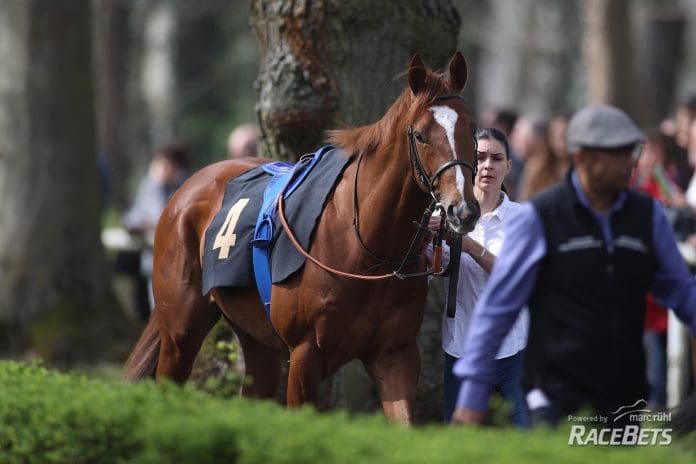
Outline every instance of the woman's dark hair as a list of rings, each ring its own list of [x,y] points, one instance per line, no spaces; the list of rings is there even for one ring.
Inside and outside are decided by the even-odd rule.
[[[478,128],[475,133],[475,139],[495,140],[501,143],[505,150],[506,159],[510,159],[510,154],[509,145],[506,136],[499,130],[495,128],[490,127],[488,128]]]
[[[189,158],[190,148],[189,143],[181,139],[175,139],[165,144],[161,145],[155,150],[156,156],[160,156],[167,160],[179,169],[190,169],[190,162]]]

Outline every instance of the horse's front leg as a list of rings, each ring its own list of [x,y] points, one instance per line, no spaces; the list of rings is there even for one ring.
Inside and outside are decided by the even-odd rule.
[[[290,363],[288,375],[287,394],[287,405],[290,407],[297,407],[307,403],[317,404],[320,383],[323,377],[323,361],[319,348],[314,341],[315,337],[313,335],[307,337],[296,346],[290,349]]]
[[[406,424],[412,424],[413,420],[412,413],[420,370],[420,356],[418,348],[415,342],[389,351],[381,352],[374,357],[363,361],[368,372],[373,379],[377,387],[385,415],[391,421]]]

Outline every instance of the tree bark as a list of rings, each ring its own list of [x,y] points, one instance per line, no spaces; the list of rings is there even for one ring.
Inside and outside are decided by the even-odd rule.
[[[88,2],[47,2],[8,0],[0,3],[0,115],[0,301],[0,356],[13,355],[29,351],[49,361],[69,362],[123,354],[109,351],[119,345],[111,342],[123,335],[124,321],[109,290],[108,269],[100,239],[100,206],[96,154],[91,59],[90,9]]]
[[[641,87],[640,94],[645,98],[647,105],[647,122],[653,127],[657,127],[663,118],[667,116],[672,109],[672,104],[675,98],[677,80],[680,64],[684,58],[684,46],[687,22],[685,12],[681,4],[673,0],[654,0],[640,3],[640,10],[639,33],[636,41],[637,49],[642,51],[637,56],[638,74]]]
[[[442,69],[455,50],[459,25],[458,13],[449,0],[406,0],[399,2],[377,2],[370,0],[253,0],[251,4],[252,23],[260,44],[261,63],[257,85],[257,111],[264,135],[264,152],[274,158],[294,161],[300,155],[314,151],[322,145],[325,130],[348,125],[362,125],[377,121],[405,87],[404,79],[396,79],[414,53],[419,53],[429,67]],[[433,404],[415,411],[416,421],[440,420],[442,361],[439,326],[442,308],[440,302],[428,304],[421,343],[422,366],[419,398],[436,396]],[[355,361],[338,373],[333,389],[329,388],[324,393],[321,409],[339,405],[354,411],[374,411],[379,405],[371,382],[360,365]]]
[[[130,25],[131,12],[130,3],[119,0],[93,0],[94,45],[93,49],[98,131],[98,151],[103,167],[108,173],[109,179],[105,196],[107,201],[120,210],[125,209],[131,197],[127,188],[132,166],[128,154],[128,85],[131,42]]]
[[[324,131],[342,124],[361,125],[377,120],[402,89],[403,81],[394,82],[394,78],[405,68],[409,58],[417,52],[433,67],[443,66],[455,50],[459,21],[458,14],[449,0],[412,0],[400,2],[374,2],[367,0],[254,0],[251,4],[252,23],[260,44],[261,63],[257,85],[258,91],[257,110],[263,131],[266,151],[273,158],[295,160],[301,154],[316,150],[323,139]]]
[[[621,108],[628,113],[640,124],[647,120],[644,99],[637,98],[637,84],[632,36],[632,15],[630,0],[585,0],[584,7],[585,26],[583,40],[589,102],[611,104]]]

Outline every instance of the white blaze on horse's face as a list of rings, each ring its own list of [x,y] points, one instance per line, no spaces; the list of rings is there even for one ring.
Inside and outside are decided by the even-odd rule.
[[[453,160],[457,158],[456,153],[455,140],[454,136],[456,124],[459,116],[455,110],[447,106],[435,106],[430,108],[433,114],[435,120],[445,131],[450,146]],[[460,166],[455,166],[456,183],[458,190],[461,194],[463,200],[464,197],[465,178]]]
[[[446,194],[442,191],[440,199],[447,213],[447,222],[451,229],[457,233],[466,233],[472,230],[475,223],[479,216],[478,207],[472,193],[471,204],[467,201],[466,190],[467,184],[463,166],[457,165],[450,168],[454,170],[455,184],[454,189],[455,193]],[[430,111],[432,111],[434,120],[444,129],[450,148],[451,154],[453,160],[457,160],[457,153],[455,143],[455,132],[457,124],[459,120],[459,113],[449,106],[442,105],[430,107]]]

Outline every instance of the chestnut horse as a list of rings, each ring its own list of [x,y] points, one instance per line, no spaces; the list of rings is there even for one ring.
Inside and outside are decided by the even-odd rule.
[[[409,424],[420,370],[420,360],[416,338],[423,316],[427,290],[426,263],[422,253],[423,235],[415,246],[411,243],[418,229],[412,223],[419,220],[434,197],[440,202],[448,227],[458,235],[471,231],[481,212],[472,191],[475,168],[474,123],[460,93],[466,83],[467,69],[463,56],[457,51],[450,63],[448,80],[426,68],[416,54],[407,70],[408,86],[379,122],[364,127],[330,132],[329,140],[351,159],[326,201],[307,253],[313,258],[285,281],[272,287],[270,321],[255,288],[217,287],[204,296],[201,282],[205,232],[221,205],[227,182],[267,160],[253,159],[222,161],[198,171],[174,194],[160,218],[155,237],[153,287],[156,307],[126,365],[125,377],[128,381],[150,376],[182,382],[187,379],[202,342],[222,314],[239,337],[251,383],[242,388],[245,396],[268,398],[276,396],[286,347],[289,351],[290,361],[287,388],[287,405],[294,406],[317,401],[320,381],[354,358],[360,359],[375,383],[387,418]],[[390,257],[390,262],[401,261],[410,249],[415,251],[402,270],[420,276],[409,279],[396,278],[394,273],[368,280],[355,277],[374,273],[376,255]],[[346,277],[332,269],[355,275]]]

